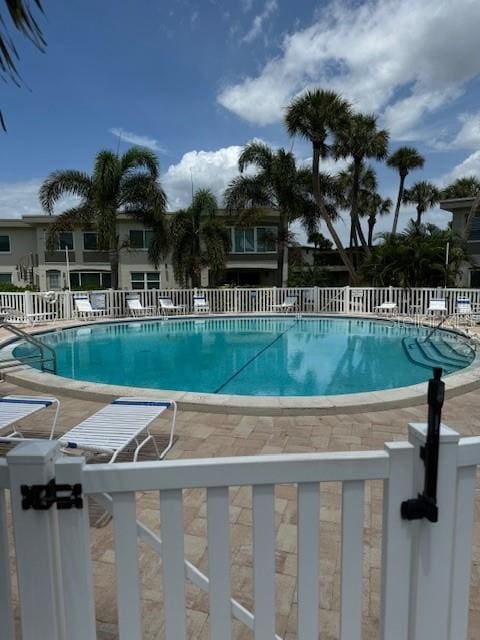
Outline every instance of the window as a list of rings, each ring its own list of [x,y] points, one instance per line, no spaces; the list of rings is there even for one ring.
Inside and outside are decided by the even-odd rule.
[[[149,230],[129,230],[129,243],[131,249],[139,249],[141,250],[148,249],[153,239],[153,231]]]
[[[84,250],[89,251],[94,251],[98,250],[98,234],[95,232],[83,232],[83,240]]]
[[[47,288],[53,290],[59,289],[61,288],[60,279],[61,274],[60,271],[56,270],[48,270],[46,276],[47,274]]]
[[[254,228],[236,228],[232,229],[233,243],[232,241],[233,253],[274,253],[277,249],[277,227],[256,227]]]
[[[159,272],[131,272],[131,277],[132,289],[160,289],[160,276]]]
[[[81,290],[84,289],[103,289],[111,287],[111,274],[108,272],[90,272],[70,272],[70,283],[72,288]]]
[[[10,237],[7,235],[0,235],[0,252],[10,253]]]
[[[254,228],[235,228],[234,231],[234,242],[233,244],[235,253],[250,253],[255,251],[255,242],[254,240],[255,232]]]
[[[259,227],[255,230],[257,231],[257,252],[275,252],[277,248],[277,227]]]
[[[480,271],[478,270],[472,270],[470,273],[470,287],[476,288],[480,287]]]
[[[74,248],[73,233],[71,232],[64,232],[59,234],[58,241],[58,250],[63,250],[64,252],[67,248],[71,252]]]
[[[12,274],[10,273],[0,273],[0,284],[11,284],[12,280]]]

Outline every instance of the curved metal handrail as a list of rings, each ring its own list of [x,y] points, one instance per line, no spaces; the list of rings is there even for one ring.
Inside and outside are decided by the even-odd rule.
[[[0,328],[4,328],[14,335],[21,338],[40,350],[40,361],[42,372],[46,369],[45,364],[51,361],[52,365],[49,370],[53,373],[56,373],[57,369],[56,360],[56,353],[53,348],[32,336],[32,335],[13,325],[4,319],[0,317]],[[10,363],[13,361],[5,360],[4,363]],[[45,355],[45,350],[49,355],[49,357]],[[28,359],[32,359],[31,355]]]

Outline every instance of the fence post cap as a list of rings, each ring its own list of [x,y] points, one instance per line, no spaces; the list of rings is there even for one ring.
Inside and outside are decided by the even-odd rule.
[[[9,465],[14,464],[43,464],[49,461],[57,458],[60,452],[60,442],[52,440],[40,440],[28,440],[19,444],[12,450],[7,453],[6,457]]]
[[[423,444],[426,442],[426,438],[428,426],[427,423],[409,423],[408,427],[409,441],[416,440]],[[460,438],[460,434],[443,423],[440,426],[440,444],[457,443]]]

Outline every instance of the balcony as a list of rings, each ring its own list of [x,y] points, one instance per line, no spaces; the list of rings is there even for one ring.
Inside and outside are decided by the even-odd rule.
[[[56,250],[54,251],[46,251],[44,255],[44,259],[45,263],[59,263],[66,264],[66,251],[62,250]],[[68,258],[70,263],[76,262],[75,255],[75,251],[69,249],[68,254]]]

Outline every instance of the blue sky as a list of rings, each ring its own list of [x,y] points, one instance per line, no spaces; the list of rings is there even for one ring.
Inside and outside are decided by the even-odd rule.
[[[289,100],[309,86],[333,88],[349,98],[358,110],[377,113],[380,123],[392,131],[391,149],[403,144],[415,145],[427,158],[426,168],[411,179],[431,179],[441,184],[461,175],[480,173],[480,58],[478,54],[478,28],[480,12],[479,0],[401,0],[315,2],[282,0],[122,0],[82,1],[44,0],[46,18],[39,18],[49,45],[44,55],[17,37],[21,60],[21,72],[30,90],[2,85],[1,105],[7,120],[8,133],[0,136],[0,217],[14,217],[39,211],[36,195],[40,182],[50,171],[62,168],[90,169],[95,152],[104,147],[116,149],[121,130],[120,150],[137,141],[158,151],[163,181],[172,209],[189,204],[191,172],[196,187],[210,186],[219,196],[235,173],[240,146],[254,137],[289,149],[292,143],[282,125],[282,110]],[[394,196],[397,178],[391,171],[378,167],[383,195]],[[309,146],[296,140],[293,147],[300,160],[309,159]],[[449,220],[447,215],[433,211],[429,218],[441,224]],[[405,210],[401,221],[406,221],[411,213]]]

